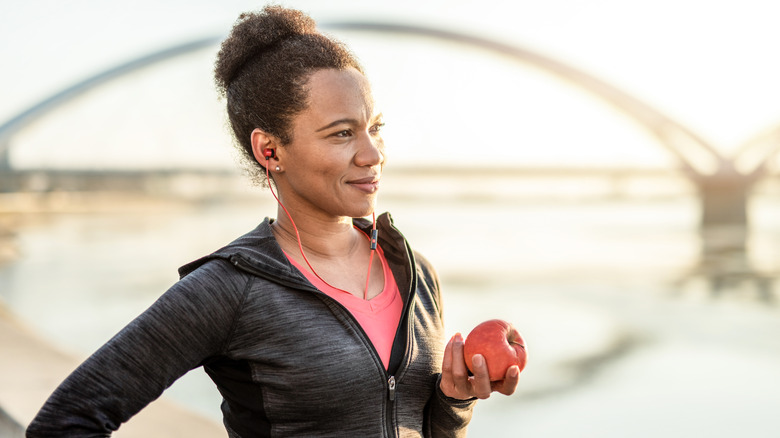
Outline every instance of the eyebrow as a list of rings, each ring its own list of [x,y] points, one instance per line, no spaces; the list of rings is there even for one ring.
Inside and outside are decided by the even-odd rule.
[[[332,122],[316,130],[315,132],[319,132],[327,130],[332,128],[341,124],[355,125],[359,124],[359,120],[348,118],[339,119]],[[382,119],[384,114],[380,113],[370,119],[374,122]]]
[[[340,119],[332,122],[327,125],[316,130],[315,132],[319,132],[332,128],[341,124],[346,124],[355,125],[358,123],[356,119],[351,119],[348,118],[344,119]]]

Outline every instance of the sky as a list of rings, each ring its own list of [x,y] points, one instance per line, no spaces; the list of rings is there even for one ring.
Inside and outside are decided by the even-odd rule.
[[[775,22],[780,4],[769,0],[725,1],[682,0],[636,1],[603,0],[497,1],[449,0],[379,2],[338,0],[324,2],[299,0],[279,3],[304,10],[318,20],[371,19],[431,25],[510,42],[563,61],[600,78],[642,100],[704,137],[725,153],[732,153],[746,140],[780,123],[780,60],[775,56],[780,42],[780,28]],[[222,1],[144,0],[128,2],[89,0],[32,0],[23,2],[1,1],[0,6],[0,57],[4,65],[0,72],[0,121],[5,120],[47,96],[94,73],[158,49],[206,35],[225,35],[240,12],[258,9],[263,3],[237,0]],[[537,101],[526,110],[518,107],[513,119],[503,115],[517,108],[499,109],[500,116],[476,119],[474,131],[459,136],[452,132],[440,138],[441,125],[457,127],[467,122],[456,117],[441,120],[399,104],[398,124],[423,124],[437,126],[415,140],[404,130],[394,139],[403,144],[467,144],[458,139],[489,133],[481,143],[502,146],[502,139],[539,128],[537,122],[522,123],[538,107],[566,119],[562,126],[544,127],[547,133],[569,131],[570,137],[553,137],[550,143],[573,145],[561,152],[582,159],[591,154],[598,160],[621,153],[618,147],[585,153],[577,144],[576,130],[608,131],[626,129],[619,123],[589,120],[600,106],[581,102],[580,90],[539,84],[550,78],[537,79],[533,70],[520,82],[498,73],[502,60],[479,71],[483,55],[463,56],[463,65],[453,64],[469,81],[495,74],[483,82],[497,82],[496,89],[485,89],[485,93],[501,93],[501,89],[523,83],[527,87],[512,91]],[[360,47],[368,53],[366,64],[374,82],[383,85],[383,73],[398,68],[386,41],[375,42],[375,46]],[[447,71],[417,63],[421,78],[441,77],[443,90],[459,96],[468,85],[446,85]],[[436,88],[407,75],[403,91],[423,93]],[[489,114],[496,104],[471,101],[462,104],[468,111]],[[427,147],[427,159],[440,159],[452,149]],[[636,133],[625,133],[626,140],[614,140],[617,145],[634,140]],[[649,153],[637,155],[639,161],[656,159]],[[450,58],[457,58],[462,48],[450,48]],[[542,86],[547,94],[532,95]],[[48,141],[54,133],[39,134]],[[482,91],[478,88],[470,87],[472,95]]]

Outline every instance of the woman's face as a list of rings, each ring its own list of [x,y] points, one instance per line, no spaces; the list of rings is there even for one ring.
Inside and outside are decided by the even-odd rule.
[[[383,143],[380,133],[381,115],[375,112],[374,102],[368,81],[359,71],[350,68],[345,70],[325,69],[312,74],[308,82],[309,106],[292,120],[292,143],[277,149],[278,163],[283,172],[274,175],[282,200],[287,208],[302,209],[312,214],[334,217],[361,217],[369,215],[373,212],[381,174],[385,160]]]

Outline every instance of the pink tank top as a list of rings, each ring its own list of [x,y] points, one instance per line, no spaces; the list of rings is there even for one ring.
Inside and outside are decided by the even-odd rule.
[[[384,287],[380,294],[368,301],[331,287],[304,268],[287,255],[288,259],[316,288],[336,300],[351,312],[368,336],[387,370],[393,342],[403,309],[403,304],[398,287],[387,262],[381,247],[377,246],[377,255],[382,264],[384,276]]]

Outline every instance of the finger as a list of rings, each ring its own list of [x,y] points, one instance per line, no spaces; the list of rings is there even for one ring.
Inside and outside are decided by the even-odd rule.
[[[452,348],[455,337],[453,336],[447,344],[445,348],[442,364],[442,371],[440,384],[440,388],[445,395],[452,398],[456,398],[460,395],[452,374]]]
[[[515,392],[519,379],[519,367],[515,365],[516,366],[509,367],[507,371],[503,380],[496,382],[492,382],[492,388],[493,390],[505,395],[511,395]]]
[[[452,367],[452,373],[454,378],[462,383],[466,382],[468,378],[468,368],[467,370],[464,354],[464,343],[462,335],[460,333],[456,333],[453,340],[452,349],[452,359],[451,363]]]
[[[484,357],[480,354],[475,354],[472,358],[472,367],[473,375],[472,386],[475,396],[481,399],[485,399],[489,398],[492,391],[491,384],[487,367]]]
[[[444,352],[442,364],[442,375],[446,374],[451,375],[452,371],[452,358],[453,354],[452,353],[453,345],[455,337],[453,336],[449,341],[446,346]]]
[[[469,378],[468,368],[466,366],[464,355],[464,341],[461,333],[457,333],[453,338],[452,349],[451,373],[454,390],[457,394],[455,398],[464,399],[473,397],[473,391],[471,382]]]

